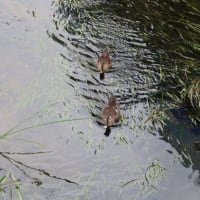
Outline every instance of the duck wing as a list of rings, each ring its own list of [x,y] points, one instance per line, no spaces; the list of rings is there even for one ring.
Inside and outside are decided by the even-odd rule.
[[[106,124],[107,122],[108,121],[110,125],[113,125],[115,121],[116,122],[118,120],[120,115],[119,112],[118,108],[116,106],[112,107],[107,107],[103,110],[102,115],[102,119]]]
[[[104,108],[104,109],[102,113],[102,118],[104,122],[107,122],[107,118],[110,117],[110,109],[111,108],[108,107]]]

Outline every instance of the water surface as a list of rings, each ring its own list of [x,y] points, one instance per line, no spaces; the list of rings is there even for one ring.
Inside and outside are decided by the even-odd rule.
[[[0,79],[1,135],[7,133],[11,134],[0,140],[1,164],[1,177],[10,172],[20,181],[23,199],[120,199],[192,199],[196,200],[200,194],[199,181],[199,152],[193,148],[193,141],[199,141],[199,128],[192,123],[184,109],[170,110],[166,113],[160,111],[163,105],[163,99],[156,96],[163,88],[163,83],[160,76],[160,69],[167,66],[174,68],[174,59],[168,51],[169,45],[164,45],[158,40],[154,40],[160,32],[156,31],[165,21],[164,13],[170,13],[169,17],[176,20],[178,16],[187,18],[190,10],[183,12],[178,1],[169,1],[165,3],[158,1],[143,3],[143,1],[95,1],[81,1],[77,4],[71,4],[67,1],[28,1],[19,0],[11,2],[0,0],[0,49],[1,55]],[[104,136],[105,129],[98,123],[101,113],[111,95],[116,96],[120,107],[122,118],[118,125],[112,128],[109,137]],[[113,65],[112,69],[105,74],[105,80],[100,80],[94,63],[105,47],[109,49]],[[2,198],[9,199],[10,195],[8,188]],[[170,43],[170,48],[175,48],[183,43]],[[190,20],[196,23],[196,15],[191,13]],[[191,1],[192,8],[197,7],[198,2]],[[13,195],[17,199],[16,191],[13,187]],[[161,116],[165,124],[163,128]],[[185,1],[180,1],[182,7]],[[144,14],[146,9],[151,11]],[[156,110],[158,114],[152,116]],[[195,53],[189,55],[195,57]]]

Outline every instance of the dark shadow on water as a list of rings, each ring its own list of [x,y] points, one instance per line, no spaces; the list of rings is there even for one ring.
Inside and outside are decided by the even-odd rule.
[[[107,138],[109,136],[111,132],[111,128],[109,127],[107,127],[105,133],[104,134]]]
[[[103,126],[104,124],[102,120],[98,119],[95,121],[99,126]]]
[[[194,184],[199,187],[200,187],[200,173],[199,176],[197,176],[194,180]]]
[[[200,170],[199,154],[200,150],[200,128],[199,124],[194,124],[189,117],[186,109],[180,108],[182,109],[172,109],[171,112],[171,119],[167,122],[167,126],[164,129],[164,136],[162,132],[159,134],[163,135],[162,139],[167,142],[171,144],[172,147],[176,149],[176,150],[181,156],[183,160],[182,163],[186,168],[190,167],[194,170]]]
[[[111,133],[111,127],[107,127],[104,133],[104,134],[107,138]],[[98,119],[94,122],[97,122],[95,123],[101,127],[105,126],[104,125],[104,122],[100,119]],[[113,129],[115,127],[120,127],[121,125],[119,121],[117,124],[116,122],[113,126],[112,124]]]
[[[100,80],[104,80],[105,76],[104,77],[104,73],[100,73]]]
[[[181,109],[171,109],[172,114],[176,117],[175,118],[183,122],[184,123],[190,124],[190,129],[191,127],[192,133],[194,133],[196,136],[200,136],[200,123],[198,122],[195,123],[197,124],[192,123],[191,118],[189,116],[188,110],[184,108],[179,108]]]

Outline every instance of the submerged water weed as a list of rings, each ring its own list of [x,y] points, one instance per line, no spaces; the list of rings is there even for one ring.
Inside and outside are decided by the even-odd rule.
[[[68,113],[68,108],[66,108],[66,111],[65,110],[61,119],[60,114],[61,116],[60,111],[58,116],[58,111],[56,111],[56,109],[60,109],[59,106],[61,106],[57,103],[54,103],[50,105],[45,107],[41,110],[34,113],[28,117],[23,120],[19,122],[14,126],[4,133],[0,133],[0,139],[4,139],[12,135],[26,131],[39,127],[43,126],[47,126],[55,124],[68,122],[72,123],[75,121],[90,119],[93,119],[93,117],[85,117],[81,118],[65,119],[67,118],[66,116]],[[65,102],[63,102],[64,108],[62,106],[62,110],[64,110],[65,109],[66,105]],[[53,115],[54,121],[53,118],[50,122],[49,117],[53,117],[49,115]]]
[[[188,93],[188,97],[192,106],[195,108],[200,109],[200,77],[192,81],[191,85],[189,86]]]
[[[135,200],[142,199],[140,198],[144,199],[157,189],[158,186],[161,180],[161,179],[164,175],[165,170],[166,170],[162,164],[157,160],[155,160],[147,167],[145,172],[143,176],[139,178],[136,178],[125,183],[120,187],[123,188],[124,188],[128,186],[132,187],[137,188],[140,190],[135,194],[133,199]]]
[[[22,200],[22,191],[20,185],[19,180],[17,180],[11,172],[1,178],[0,181],[0,193],[2,192],[6,192],[6,190],[10,190],[10,197],[12,200],[13,196],[13,193],[14,191],[17,192],[18,200]],[[13,189],[14,188],[16,189]]]
[[[200,97],[200,85],[199,83],[200,73],[199,69],[200,65],[199,57],[200,49],[200,29],[199,20],[200,4],[198,0],[188,1],[183,0],[177,1],[171,1],[164,2],[160,0],[156,1],[144,1],[140,0],[136,2],[131,1],[131,8],[127,8],[128,11],[126,16],[129,20],[142,22],[140,28],[142,32],[143,38],[148,48],[152,50],[152,52],[156,53],[159,64],[155,66],[158,71],[155,73],[160,77],[157,79],[158,85],[158,93],[154,94],[157,98],[158,96],[162,98],[166,101],[168,101],[168,108],[175,108],[183,106],[187,108],[194,118],[200,121],[199,111],[200,111],[199,101]],[[121,16],[121,14],[116,8],[116,15]],[[184,9],[184,13],[180,11]]]
[[[127,135],[123,133],[119,130],[118,131],[113,137],[114,141],[116,145],[127,145],[131,143],[133,143]]]
[[[70,33],[74,34],[83,35],[87,28],[87,24],[85,23],[85,19],[91,19],[92,17],[91,13],[86,9],[87,5],[86,1],[84,0],[79,0],[81,1],[75,0],[55,0],[54,4],[55,4],[57,14],[58,13],[62,12],[62,17],[59,22],[61,25],[61,20],[63,25],[65,30],[66,30]],[[59,13],[59,17],[61,16]]]
[[[19,129],[14,129],[11,131],[7,131],[7,132],[2,134],[1,136],[0,134],[0,139],[6,138],[8,136],[22,132],[28,130],[38,127],[45,126],[53,124],[63,123],[69,121],[67,122],[72,121],[70,122],[78,120],[90,119],[92,118],[84,118],[78,119],[78,118],[76,119],[71,119],[67,120],[69,119],[59,120],[46,122],[42,123],[37,123],[39,124],[34,125]]]
[[[165,169],[160,162],[156,160],[157,161],[153,161],[150,166],[146,169],[145,175],[145,179],[146,181],[149,186],[153,186],[154,184],[156,185],[158,184],[160,180],[163,175],[163,173]]]
[[[160,4],[164,11],[160,13],[160,19],[166,22],[161,26],[158,24],[153,24],[157,27],[146,35],[146,40],[149,44],[157,47],[157,51],[161,56],[160,78],[162,91],[161,92],[164,97],[169,97],[172,101],[168,105],[172,108],[177,105],[186,107],[188,110],[198,122],[200,118],[199,114],[200,108],[200,78],[199,80],[200,75],[199,66],[200,68],[199,55],[200,49],[199,45],[200,39],[200,25],[196,20],[195,16],[199,16],[199,2],[197,1],[188,2],[184,1],[178,1],[173,4],[169,1],[168,3],[164,4]],[[186,13],[177,12],[177,8],[183,7]],[[153,9],[157,12],[158,7],[156,5]],[[165,5],[170,4],[169,5],[168,9]],[[169,12],[169,15],[165,14]],[[175,15],[176,19],[173,19]],[[150,7],[153,5],[149,5]]]
[[[123,125],[128,125],[128,123],[126,119],[126,117],[123,113],[120,117],[120,119]]]
[[[92,170],[90,175],[86,176],[88,177],[81,175],[80,178],[80,182],[83,182],[82,186],[82,190],[81,188],[79,195],[76,199],[76,200],[83,199],[83,197],[87,199],[91,199],[91,194],[90,190],[91,184],[93,180],[100,170],[101,166],[97,168]]]
[[[199,113],[200,109],[200,77],[199,79],[200,75],[199,76],[193,75],[196,73],[192,70],[186,74],[180,73],[182,74],[175,74],[176,80],[174,88],[171,88],[170,90],[166,88],[166,91],[163,91],[163,96],[168,97],[170,98],[171,102],[168,101],[168,107],[173,109],[174,108],[183,107],[187,108],[192,120],[200,121],[200,117]]]
[[[164,126],[166,125],[166,121],[168,117],[167,118],[166,110],[163,109],[159,107],[156,107],[153,111],[152,108],[148,110],[149,113],[146,118],[146,119],[143,120],[142,125],[141,124],[142,130],[148,129],[147,128],[148,126],[149,131],[153,133],[151,134],[155,134],[154,132],[156,128],[157,127],[163,131]]]

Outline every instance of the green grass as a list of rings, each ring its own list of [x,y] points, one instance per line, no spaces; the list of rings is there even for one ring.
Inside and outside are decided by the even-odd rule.
[[[53,121],[41,123],[39,123],[35,125],[29,126],[24,128],[18,129],[13,128],[4,133],[0,135],[0,139],[5,139],[5,138],[14,134],[15,134],[28,130],[39,127],[44,126],[55,124],[69,122],[80,120],[85,120],[92,119],[91,117],[89,118],[82,118],[66,119]]]
[[[0,193],[4,193],[8,190],[10,190],[10,198],[13,199],[13,192],[16,192],[17,194],[18,200],[22,200],[22,192],[20,184],[20,180],[17,180],[11,172],[1,178],[0,181]]]

